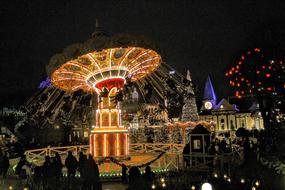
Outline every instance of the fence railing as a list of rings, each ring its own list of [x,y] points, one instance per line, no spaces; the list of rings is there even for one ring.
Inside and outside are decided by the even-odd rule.
[[[184,145],[182,144],[150,144],[130,144],[130,151],[131,159],[123,159],[120,157],[114,157],[129,166],[136,166],[141,165],[150,161],[156,158],[161,152],[165,152],[161,157],[151,164],[152,170],[171,170],[188,169],[186,168],[195,169],[204,169],[208,167],[215,167],[219,170],[224,170],[226,162],[229,165],[237,165],[241,163],[243,159],[242,148],[237,148],[231,152],[220,155],[213,155],[194,153],[185,155],[182,154]],[[80,145],[76,146],[54,147],[49,147],[38,149],[25,151],[28,160],[40,166],[44,161],[44,156],[52,156],[58,153],[63,160],[68,153],[68,151],[72,151],[75,156],[79,155],[79,152],[83,152],[85,154],[89,154],[89,145]],[[121,171],[121,167],[117,164],[110,161],[105,162],[101,162],[99,166],[100,173],[112,173]],[[104,158],[95,158],[99,160]]]

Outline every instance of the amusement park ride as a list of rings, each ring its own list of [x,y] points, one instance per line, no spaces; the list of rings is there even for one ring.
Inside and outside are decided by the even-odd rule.
[[[138,39],[131,37],[108,37],[97,33],[86,43],[81,45],[81,49],[77,49],[76,55],[62,62],[52,66],[50,74],[51,81],[54,86],[62,90],[69,92],[73,92],[78,90],[82,90],[87,93],[97,93],[97,108],[95,116],[96,123],[93,125],[90,137],[90,153],[95,157],[108,157],[112,156],[127,157],[129,153],[129,144],[128,129],[123,126],[121,116],[122,112],[121,108],[117,102],[112,100],[123,88],[126,82],[126,77],[134,81],[140,80],[157,69],[161,62],[161,56],[155,51],[144,46],[146,45],[141,46]],[[103,46],[96,47],[100,42]]]

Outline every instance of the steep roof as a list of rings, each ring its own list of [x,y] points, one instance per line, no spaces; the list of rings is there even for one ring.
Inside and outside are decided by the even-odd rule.
[[[204,91],[203,100],[216,100],[216,97],[214,89],[211,81],[210,77],[209,75],[206,81]]]
[[[236,106],[235,104],[230,104],[227,100],[223,98],[219,103],[215,106],[214,111],[236,111],[234,112],[239,111]]]
[[[253,102],[253,103],[248,110],[252,112],[258,111],[259,109],[259,104],[257,102]]]
[[[190,134],[210,134],[210,130],[209,132],[203,125],[198,125],[188,134],[192,135]]]

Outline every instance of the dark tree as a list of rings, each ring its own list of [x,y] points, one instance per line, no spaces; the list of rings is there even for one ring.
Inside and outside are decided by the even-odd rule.
[[[264,125],[267,132],[268,138],[278,137],[278,134],[282,134],[282,130],[284,133],[284,128],[281,123],[284,121],[285,105],[284,97],[285,93],[285,68],[284,59],[280,56],[276,56],[277,54],[269,50],[264,51],[259,48],[255,48],[245,52],[241,55],[237,61],[237,64],[233,65],[227,73],[226,71],[226,77],[228,77],[230,85],[235,89],[235,96],[238,98],[242,98],[250,96],[255,99],[258,103],[260,111],[264,121]],[[275,146],[279,146],[279,145],[281,137],[274,139]]]

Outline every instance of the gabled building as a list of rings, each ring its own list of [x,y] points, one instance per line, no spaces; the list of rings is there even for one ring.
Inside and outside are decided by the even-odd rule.
[[[215,93],[210,77],[208,77],[205,84],[203,100],[203,104],[200,110],[199,116],[200,120],[213,121],[216,123],[216,131],[234,131],[242,127],[250,130],[253,129],[264,129],[263,120],[259,111],[259,107],[257,103],[253,103],[251,107],[246,110],[240,111],[235,104],[232,104],[227,100],[223,98],[217,103],[217,99]]]

